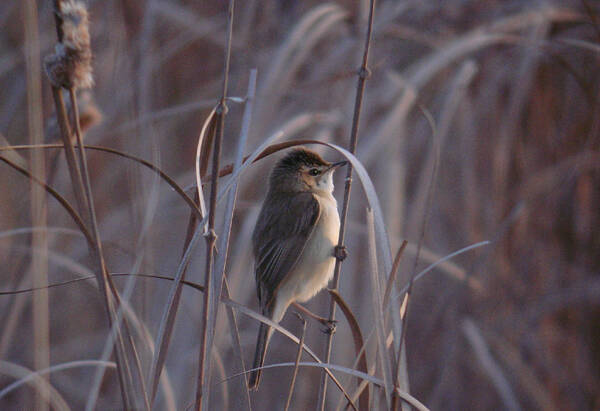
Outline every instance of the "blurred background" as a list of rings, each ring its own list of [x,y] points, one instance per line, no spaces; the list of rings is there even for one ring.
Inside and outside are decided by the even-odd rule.
[[[379,0],[376,6],[368,82],[362,109],[357,156],[371,176],[382,206],[393,255],[408,240],[396,284],[401,289],[413,274],[451,253],[480,241],[491,241],[445,262],[416,283],[409,307],[406,340],[410,393],[433,410],[523,409],[599,410],[600,402],[600,3],[592,0],[418,1]],[[85,142],[115,148],[153,162],[184,187],[194,184],[194,160],[199,130],[220,95],[223,72],[227,1],[88,1],[96,86],[84,97],[83,117],[90,120]],[[235,5],[229,96],[245,98],[251,68],[258,69],[258,84],[246,154],[251,152],[276,131],[285,130],[283,140],[308,137],[347,147],[369,8],[369,1],[244,0]],[[88,152],[95,202],[109,271],[116,273],[151,273],[173,277],[182,252],[190,210],[166,184],[134,162],[100,152]],[[0,296],[0,390],[45,362],[49,365],[100,358],[107,337],[106,313],[93,279],[32,293]],[[42,130],[46,142],[58,141],[50,86],[41,69],[41,58],[52,52],[56,37],[51,1],[5,1],[0,4],[0,135],[2,145],[29,144],[32,130]],[[32,288],[36,270],[32,257],[41,250],[32,240],[32,193],[28,179],[0,163],[0,291]],[[226,271],[233,300],[257,309],[250,239],[274,156],[251,167],[241,178]],[[165,368],[173,391],[159,390],[156,409],[185,409],[194,402],[203,295],[185,287]],[[346,240],[350,255],[342,267],[340,290],[367,336],[374,327],[368,259],[364,192],[354,178]],[[47,204],[47,282],[53,284],[91,274],[85,242],[62,207],[42,195]],[[212,409],[243,409],[243,392],[239,377],[220,383],[238,370],[224,309],[219,314],[210,383]],[[152,360],[150,343],[155,339],[171,283],[137,278],[128,289],[126,278],[116,279],[148,334],[140,339],[142,366],[147,373]],[[83,366],[50,373],[49,381],[72,409],[84,409],[97,368]],[[253,409],[283,409],[293,369],[278,368],[265,371],[259,392],[251,394]],[[312,409],[317,401],[320,371],[301,367],[291,409]],[[48,149],[43,153],[47,180],[70,201],[74,200],[64,157]],[[352,368],[355,356],[349,325],[339,312],[331,362]],[[234,161],[244,105],[231,100],[224,133],[223,165]],[[117,373],[108,368],[101,386],[96,409],[120,409]],[[258,322],[240,313],[238,322],[246,366],[252,361]],[[0,398],[1,409],[34,409],[33,386],[23,386]],[[295,361],[296,346],[281,335],[273,336],[266,363]],[[322,358],[326,339],[319,324],[309,321],[305,342]],[[186,278],[202,284],[204,276],[204,245],[198,246]],[[306,306],[323,317],[328,314],[329,298],[323,291]],[[340,392],[330,383],[325,409],[336,409]],[[281,324],[299,336],[301,325],[289,312]],[[34,156],[28,151],[2,151],[27,165]],[[343,197],[343,173],[337,173],[335,194],[340,205]],[[330,161],[341,159],[335,151],[313,147]],[[341,382],[354,390],[355,379],[336,373]],[[45,313],[48,331],[39,338],[44,322],[33,313]],[[369,361],[374,361],[376,345],[367,349]]]

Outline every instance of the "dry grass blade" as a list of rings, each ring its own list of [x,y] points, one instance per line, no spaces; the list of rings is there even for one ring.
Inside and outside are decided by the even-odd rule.
[[[29,171],[21,167],[12,161],[0,155],[0,161],[4,162],[19,172],[27,177],[32,181],[44,188],[48,194],[52,195],[61,205],[71,217],[81,232],[85,237],[90,247],[93,243],[93,239],[90,232],[86,227],[82,219],[69,202],[50,186],[34,177]]]
[[[22,227],[8,230],[0,231],[0,238],[10,237],[15,235],[28,234],[37,231],[44,231],[48,233],[59,234],[71,235],[76,236],[82,236],[82,233],[79,231],[62,227],[44,226],[46,227]]]
[[[26,169],[28,168],[28,164],[27,160],[16,151],[10,148],[11,146],[5,136],[0,133],[0,150],[4,152],[4,156],[13,162],[21,167]]]
[[[150,372],[150,405],[154,403],[160,378],[166,358],[174,326],[183,286],[182,282],[185,278],[187,267],[187,262],[176,275],[176,279],[172,285],[167,299],[167,303],[163,312],[156,341],[156,345],[158,350],[154,356]],[[193,237],[197,221],[202,219],[207,215],[203,192],[201,179],[202,171],[207,165],[208,161],[204,159],[205,163],[201,164],[201,157],[202,147],[209,146],[214,137],[215,125],[214,121],[215,117],[215,110],[213,109],[207,118],[204,123],[198,139],[195,164],[197,201],[200,213],[197,216],[192,208],[191,212],[184,247],[183,257],[189,248]],[[206,225],[202,225],[203,233],[206,234]],[[208,132],[210,136],[208,141],[204,141]]]
[[[38,375],[35,375],[33,379],[26,381],[36,389],[36,391],[43,395],[48,395],[44,398],[53,409],[60,411],[70,411],[71,409],[65,400],[57,390],[45,379]],[[0,373],[6,375],[11,376],[15,378],[20,379],[32,374],[32,371],[20,365],[5,361],[0,360]]]
[[[350,327],[352,333],[356,355],[356,361],[359,372],[369,373],[368,368],[367,359],[363,347],[365,347],[362,333],[358,322],[348,305],[337,291],[329,289],[328,291],[342,311]],[[368,390],[364,390],[359,397],[359,409],[364,410],[368,409],[370,403]]]
[[[268,325],[282,334],[297,344],[299,344],[299,339],[289,331],[266,317],[230,299],[221,298],[221,301],[226,304],[236,309],[246,315]],[[354,409],[356,408],[347,392],[341,384],[327,368],[326,372],[343,394],[350,406]],[[304,351],[312,357],[318,363],[322,364],[322,362],[314,352],[304,344]],[[189,284],[195,288],[200,289],[193,285]],[[246,370],[247,373],[253,370]],[[267,369],[268,367],[262,367]]]
[[[476,248],[491,244],[491,241],[485,240],[460,249],[452,253],[447,255],[442,258],[431,264],[414,276],[414,281],[418,281],[420,279],[426,274],[442,264],[456,256]],[[400,290],[399,295],[402,295],[407,292],[409,288],[409,283]],[[467,281],[466,276],[462,281]]]
[[[267,324],[295,343],[299,344],[299,339],[289,331],[278,324],[273,322],[260,314],[238,303],[224,295],[220,298],[222,303],[250,317]],[[159,275],[149,274],[113,273],[110,277],[133,276],[144,278],[157,279],[169,281],[175,281],[174,278]],[[53,288],[76,283],[95,278],[94,275],[86,275],[88,276],[50,285],[45,288]],[[344,388],[330,371],[326,370],[329,376],[342,392],[353,408],[356,409],[350,397]],[[6,295],[24,293],[35,291],[35,287],[26,289],[11,291],[1,291],[0,295]],[[184,279],[183,284],[203,293],[205,291],[203,286]],[[323,363],[319,358],[308,346],[304,345],[303,348],[306,353],[319,363]],[[200,232],[197,229],[196,233]],[[246,373],[250,370],[245,370]]]
[[[255,312],[227,297],[223,296],[221,298],[221,302],[234,309],[250,317],[267,324],[298,345],[299,339],[296,337],[289,331],[276,323],[256,312]],[[141,277],[151,278],[171,281],[175,281],[173,278],[159,275],[141,274],[113,274],[113,276],[123,276],[135,275]],[[346,391],[329,370],[326,370],[329,376],[342,392],[353,408],[356,409]],[[198,284],[186,280],[182,282],[187,286],[204,293],[204,287]],[[314,352],[308,347],[305,344],[303,350],[319,363],[323,363]],[[247,374],[250,370],[246,370]],[[83,280],[83,279],[78,279],[78,281]],[[84,279],[90,279],[89,277]]]
[[[97,367],[116,368],[116,364],[113,362],[94,360],[81,360],[77,361],[73,361],[54,365],[50,367],[32,372],[27,375],[8,385],[1,390],[0,391],[0,399],[2,398],[14,390],[25,384],[29,384],[41,376],[59,371],[82,367]]]
[[[397,278],[398,269],[400,264],[401,258],[408,243],[407,239],[403,241],[395,256],[391,271],[387,279],[386,286],[383,299],[383,305],[384,309],[387,309],[392,289],[394,287],[396,276]]]
[[[237,318],[233,308],[228,305],[226,307],[229,324],[229,328],[234,346],[234,350],[237,362],[241,367],[241,371],[245,373],[246,369],[244,362],[243,353]],[[244,394],[242,400],[245,406],[244,408],[251,411],[250,393],[248,387],[246,377],[240,382],[242,390]],[[225,299],[230,299],[229,287],[228,284],[227,277],[224,277],[224,283],[223,290],[221,294]]]
[[[155,173],[171,187],[186,203],[198,219],[202,220],[203,216],[202,212],[192,198],[188,196],[183,188],[174,180],[157,166],[148,161],[138,157],[116,149],[101,146],[89,145],[84,145],[85,150],[94,150],[116,155],[132,161],[141,165],[149,169]],[[52,149],[58,149],[64,147],[59,144],[41,144],[39,145],[22,145],[0,146],[0,152],[14,150],[14,151],[23,150],[29,150],[37,148]]]
[[[401,245],[395,257],[392,268],[387,280],[383,301],[383,307],[384,311],[387,311],[389,306],[391,292],[395,284],[395,280],[403,253],[408,243],[405,239]],[[358,347],[357,360],[355,360],[355,365],[365,355],[365,351],[367,344],[371,339],[375,332],[375,330],[371,330],[365,342],[364,342]],[[366,381],[362,381],[359,385],[353,397],[355,398],[362,394],[367,387]],[[375,367],[373,365],[371,368],[363,371],[370,374],[374,372]],[[344,311],[343,305],[339,307]],[[386,348],[390,345],[386,342]],[[336,409],[340,408],[339,404]],[[395,359],[396,363],[399,360]],[[360,409],[363,409],[362,404]],[[402,294],[405,291],[401,291]]]
[[[489,348],[480,331],[473,321],[469,319],[465,319],[462,324],[462,329],[467,340],[470,344],[485,373],[489,376],[491,382],[502,399],[505,407],[509,410],[520,410],[521,407],[513,390],[503,372],[501,368],[494,359],[491,354]]]
[[[219,306],[218,302],[222,293],[224,283],[226,279],[225,275],[226,263],[229,252],[229,245],[232,226],[237,195],[237,182],[229,193],[225,213],[225,218],[218,248],[220,251],[215,264],[215,277],[214,281],[215,289],[212,297],[213,299],[211,303],[213,308],[209,319],[210,323],[208,328],[214,330],[216,324]],[[256,87],[257,73],[255,69],[250,72],[246,102],[237,150],[234,170],[239,169],[242,165],[244,152],[250,129],[250,125]],[[231,332],[238,335],[237,324],[232,312],[230,317]],[[214,339],[214,332],[208,335],[208,348],[212,347]],[[249,398],[249,393],[246,383],[242,388],[247,394],[244,398]],[[241,363],[242,369],[246,369],[242,361]],[[246,407],[250,407],[249,400]],[[234,336],[234,341],[238,338]]]
[[[221,98],[216,109],[216,119],[215,138],[212,161],[212,171],[210,201],[210,206],[208,218],[208,231],[205,236],[206,244],[205,289],[204,295],[203,314],[201,323],[202,331],[200,342],[198,373],[196,392],[195,408],[199,411],[204,407],[208,408],[208,393],[204,393],[206,375],[210,375],[210,359],[208,355],[211,349],[210,342],[210,336],[214,334],[214,326],[209,320],[212,310],[217,309],[212,306],[213,280],[213,258],[217,237],[214,229],[215,225],[218,190],[218,176],[224,125],[224,121],[227,111],[226,99],[227,95],[232,41],[233,34],[234,0],[230,0],[227,15],[226,43],[224,57],[223,77]]]
[[[192,237],[186,247],[177,269],[167,300],[167,304],[161,320],[159,331],[157,335],[156,346],[159,347],[154,359],[150,375],[151,376],[152,402],[154,401],[157,386],[164,364],[175,319],[177,303],[181,292],[181,284],[185,283],[184,276],[186,270],[197,242],[202,234],[202,229],[208,220],[206,216],[196,228]]]
[[[297,365],[301,367],[310,367],[323,369],[330,373],[333,371],[338,371],[369,382],[379,387],[383,386],[384,382],[380,379],[368,374],[363,373],[354,369],[334,364],[327,364],[320,362],[301,362]],[[400,397],[408,404],[420,411],[428,411],[429,409],[417,399],[406,392],[396,389],[394,394]],[[285,363],[272,364],[262,367],[264,369],[287,367],[294,367],[296,363],[289,362]],[[239,373],[228,377],[227,380],[238,377]]]
[[[417,253],[415,257],[408,288],[405,295],[399,310],[402,321],[402,327],[398,346],[396,350],[398,360],[395,365],[394,372],[394,386],[404,384],[407,379],[406,372],[401,365],[405,355],[405,351],[403,348],[403,341],[406,337],[408,306],[410,299],[420,255],[420,251],[425,237],[425,233],[431,210],[433,198],[433,193],[435,185],[439,163],[441,140],[443,139],[438,135],[436,126],[433,118],[428,111],[424,110],[423,111],[432,129],[433,141],[432,149],[427,162],[427,166],[426,170],[431,169],[431,173],[426,193],[421,196],[425,198],[424,203],[424,208],[420,233],[417,248]],[[395,411],[398,407],[398,403],[395,396],[392,403],[392,409]],[[462,70],[470,73],[474,70]],[[463,77],[459,75],[459,80]],[[450,102],[454,99],[449,98]],[[448,113],[449,109],[444,112]],[[470,64],[466,67],[470,68]],[[451,97],[455,94],[451,93]],[[445,123],[449,123],[448,119]]]
[[[307,323],[305,319],[304,320],[299,314],[298,317],[302,323],[302,328],[301,337],[298,346],[297,354],[294,367],[292,378],[290,385],[289,391],[284,410],[288,411],[290,406],[294,390],[296,379],[298,373],[299,367],[299,363],[301,359],[302,353],[302,348],[304,344],[306,328]]]
[[[377,249],[375,235],[375,225],[372,210],[366,209],[368,235],[370,271],[370,279],[373,314],[377,339],[378,351],[380,362],[381,371],[383,375],[385,396],[388,410],[392,408],[392,384],[394,384],[392,378],[392,370],[391,368],[392,362],[385,344],[386,338],[386,334],[384,328],[384,315],[383,298],[381,294],[381,287],[377,259]]]
[[[208,167],[210,149],[214,140],[215,134],[215,109],[213,109],[205,120],[200,133],[197,144],[195,167],[196,181],[196,190],[201,211],[202,211],[202,216],[206,215],[206,207],[202,187],[202,182],[201,178],[205,175]]]
[[[549,411],[558,411],[559,408],[552,398],[548,388],[540,381],[535,372],[522,361],[522,356],[517,348],[508,343],[505,339],[498,335],[486,336],[488,341],[490,341],[497,354],[503,361],[505,365],[509,368],[508,373],[517,379],[519,388],[528,393],[535,402],[538,408]]]

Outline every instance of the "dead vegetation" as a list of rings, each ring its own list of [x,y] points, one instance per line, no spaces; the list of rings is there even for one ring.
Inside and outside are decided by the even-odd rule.
[[[68,37],[81,28],[81,9],[73,1],[24,1],[0,5],[0,170],[0,260],[4,268],[0,283],[0,409],[185,409],[191,407],[209,409],[344,409],[350,402],[359,409],[387,409],[409,404],[436,409],[598,409],[600,405],[600,234],[600,8],[591,0],[545,1],[377,1],[370,42],[366,41],[371,1],[237,1],[232,13],[225,2],[146,1],[110,2],[88,1],[90,32],[82,41]],[[327,339],[319,324],[287,314],[270,346],[260,391],[248,394],[243,376],[251,358],[258,321],[249,239],[276,151],[301,142],[321,151],[326,159],[347,156],[355,167],[344,238],[350,256],[341,264],[338,292],[319,294],[306,306],[317,315],[330,315],[332,301],[338,301],[336,333],[331,338],[331,367],[325,367]],[[338,172],[335,192],[342,209],[346,180]],[[63,21],[54,18],[53,7],[68,2]],[[43,57],[52,54],[46,66],[52,81],[43,75]],[[322,389],[325,372],[329,373],[327,390]]]

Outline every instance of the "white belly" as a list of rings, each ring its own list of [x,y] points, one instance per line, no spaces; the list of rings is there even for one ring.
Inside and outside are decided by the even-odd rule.
[[[333,275],[335,263],[334,249],[337,244],[340,224],[336,200],[332,197],[325,199],[321,196],[317,196],[321,209],[321,216],[293,271],[286,276],[277,293],[277,306],[273,317],[275,321],[279,321],[292,301],[305,302],[327,285]]]

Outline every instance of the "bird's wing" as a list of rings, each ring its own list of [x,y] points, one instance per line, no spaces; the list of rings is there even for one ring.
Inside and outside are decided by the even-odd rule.
[[[310,193],[299,193],[294,195],[272,195],[265,203],[261,212],[254,231],[253,240],[255,259],[255,271],[258,297],[262,308],[267,307],[280,284],[286,276],[295,266],[314,230],[320,216],[320,206],[318,200]]]

